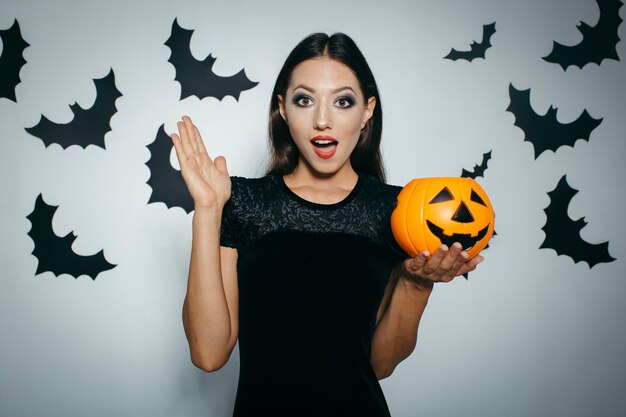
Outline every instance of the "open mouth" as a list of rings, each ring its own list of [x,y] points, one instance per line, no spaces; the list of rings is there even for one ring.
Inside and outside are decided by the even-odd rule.
[[[459,242],[462,246],[464,250],[468,250],[472,247],[479,241],[485,237],[487,233],[489,228],[489,224],[484,228],[479,231],[475,237],[472,237],[471,234],[461,234],[455,233],[451,235],[446,235],[443,231],[443,229],[437,226],[433,223],[427,220],[426,222],[429,229],[441,242],[449,247],[455,242]]]
[[[331,137],[324,137],[316,136],[310,141],[313,146],[314,151],[320,158],[327,159],[332,157],[335,153],[337,149],[338,141]]]

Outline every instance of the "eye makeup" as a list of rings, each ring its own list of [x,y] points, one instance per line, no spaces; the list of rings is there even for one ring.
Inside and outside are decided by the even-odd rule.
[[[335,106],[339,108],[350,108],[356,104],[356,100],[353,96],[349,95],[345,95],[337,98],[334,102]],[[300,107],[307,107],[311,105],[313,101],[311,97],[305,94],[297,94],[292,97],[292,103]]]
[[[301,107],[305,107],[309,106],[312,102],[312,100],[308,95],[304,94],[297,94],[292,97],[292,103],[296,105]]]
[[[357,100],[353,97],[348,95],[340,97],[334,102],[338,105],[339,108],[349,108],[355,105],[356,101]],[[338,103],[342,102],[345,104],[340,104]]]

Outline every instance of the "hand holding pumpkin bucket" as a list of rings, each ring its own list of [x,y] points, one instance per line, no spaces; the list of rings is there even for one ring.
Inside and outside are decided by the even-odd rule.
[[[460,243],[470,259],[479,253],[488,243],[494,231],[495,214],[486,193],[478,183],[471,178],[447,177],[413,179],[402,189],[397,198],[397,205],[391,216],[391,226],[394,237],[401,248],[413,258],[426,249],[432,254],[442,243],[450,247],[455,241]]]

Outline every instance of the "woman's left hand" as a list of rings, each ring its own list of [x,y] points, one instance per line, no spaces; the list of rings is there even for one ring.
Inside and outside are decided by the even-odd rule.
[[[446,245],[441,245],[431,257],[428,251],[421,252],[414,258],[405,259],[402,264],[402,275],[421,285],[427,286],[431,286],[436,282],[448,282],[458,276],[474,270],[479,263],[484,259],[481,255],[477,255],[469,260],[466,252],[462,250],[462,246],[458,243],[454,243],[449,249]]]

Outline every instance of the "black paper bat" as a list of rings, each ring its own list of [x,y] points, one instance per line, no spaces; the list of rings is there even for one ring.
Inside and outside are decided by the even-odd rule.
[[[19,73],[26,61],[23,56],[23,52],[26,47],[30,46],[22,37],[18,22],[16,19],[10,29],[0,30],[0,38],[2,39],[3,47],[2,53],[0,56],[0,97],[4,97],[16,102],[15,87],[21,82]]]
[[[150,152],[151,156],[146,163],[151,173],[147,183],[153,190],[148,203],[162,202],[168,207],[181,207],[188,213],[193,210],[194,205],[181,173],[173,167],[170,162],[170,156],[173,146],[170,136],[165,131],[162,124],[154,141],[147,147]]]
[[[475,165],[472,172],[462,169],[461,177],[470,178],[475,179],[480,176],[484,176],[484,173],[487,168],[488,162],[491,158],[492,150],[482,155],[484,156],[480,165]]]
[[[56,236],[52,227],[52,219],[58,207],[46,204],[40,193],[33,211],[26,218],[33,224],[28,234],[34,242],[34,249],[32,254],[39,260],[35,276],[48,270],[56,276],[63,274],[68,274],[76,278],[82,275],[89,275],[94,281],[99,273],[112,269],[117,266],[108,262],[105,258],[102,250],[93,255],[87,256],[77,255],[71,247],[77,236],[70,233],[63,237]]]
[[[26,128],[27,132],[41,139],[46,146],[57,143],[64,149],[75,144],[85,149],[88,145],[94,145],[105,149],[104,137],[107,132],[111,130],[110,120],[117,110],[114,102],[122,96],[115,84],[115,77],[112,68],[106,77],[94,80],[97,95],[93,106],[89,109],[83,109],[76,103],[70,106],[74,119],[66,124],[58,124],[42,116],[38,124],[30,128]]]
[[[579,139],[589,140],[590,133],[601,123],[603,119],[593,119],[585,109],[574,122],[562,124],[557,119],[557,109],[551,106],[545,115],[538,115],[533,109],[530,103],[530,89],[519,91],[511,83],[509,88],[510,104],[506,110],[512,113],[515,117],[514,125],[520,128],[525,134],[524,140],[531,142],[534,148],[535,159],[546,150],[556,151],[560,146],[569,146],[573,147],[575,142]]]
[[[579,192],[568,185],[565,174],[554,190],[548,193],[551,202],[545,210],[546,215],[546,223],[542,228],[546,234],[546,238],[539,248],[547,248],[554,249],[558,255],[565,255],[571,257],[575,263],[582,261],[588,263],[590,268],[601,262],[611,262],[616,260],[608,254],[608,242],[597,244],[591,244],[582,239],[579,232],[587,223],[583,217],[575,221],[568,216],[568,207],[572,197]]]
[[[474,41],[471,43],[469,51],[457,51],[456,49],[452,48],[448,55],[443,58],[445,59],[455,60],[464,59],[470,62],[474,59],[479,58],[485,58],[486,50],[492,46],[490,41],[492,36],[496,31],[495,26],[495,22],[491,23],[492,24],[483,25],[483,35],[481,43]]]
[[[571,65],[576,66],[582,69],[586,64],[595,63],[599,65],[605,59],[611,59],[619,61],[619,57],[616,50],[616,44],[620,39],[618,35],[618,28],[622,20],[619,14],[619,10],[623,4],[620,0],[597,0],[600,11],[600,16],[597,25],[592,27],[582,21],[577,27],[583,36],[582,40],[579,44],[572,46],[566,46],[553,41],[553,48],[549,55],[543,58],[545,61],[559,64],[565,70]]]
[[[201,99],[208,97],[213,97],[221,100],[228,94],[238,100],[241,92],[255,87],[258,83],[248,79],[243,69],[233,76],[225,77],[217,75],[213,72],[213,66],[216,60],[211,54],[203,61],[196,60],[192,55],[190,49],[190,42],[193,31],[181,28],[175,19],[172,26],[171,35],[165,43],[171,50],[171,55],[168,61],[175,67],[176,73],[175,79],[181,83],[181,99],[194,95]]]

